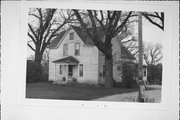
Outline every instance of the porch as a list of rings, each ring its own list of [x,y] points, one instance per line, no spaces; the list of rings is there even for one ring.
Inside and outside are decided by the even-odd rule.
[[[67,57],[53,61],[53,62],[55,65],[55,72],[54,76],[55,74],[54,79],[55,77],[54,83],[63,84],[67,84],[69,82],[75,82],[73,81],[77,80],[78,76],[78,67],[79,61],[75,58],[71,56],[69,56]]]

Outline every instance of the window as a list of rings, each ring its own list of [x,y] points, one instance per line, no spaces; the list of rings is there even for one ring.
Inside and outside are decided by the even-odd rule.
[[[146,68],[144,66],[143,71],[143,76],[146,76]]]
[[[82,78],[83,74],[83,64],[80,64],[79,67],[79,76],[81,76]]]
[[[75,55],[80,55],[80,43],[75,43]]]
[[[59,75],[62,75],[62,65],[60,65],[59,68]]]
[[[63,56],[67,56],[68,54],[68,44],[63,44]]]
[[[70,33],[69,36],[69,40],[74,40],[74,33]]]
[[[105,65],[103,65],[102,68],[102,76],[105,77]]]

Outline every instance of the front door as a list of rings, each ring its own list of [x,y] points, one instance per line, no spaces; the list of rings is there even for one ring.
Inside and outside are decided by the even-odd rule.
[[[74,66],[70,65],[68,67],[68,73],[69,77],[72,77],[73,75],[73,67]]]

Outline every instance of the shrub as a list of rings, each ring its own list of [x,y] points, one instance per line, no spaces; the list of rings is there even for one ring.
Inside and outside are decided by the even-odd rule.
[[[159,65],[149,65],[148,68],[148,80],[149,84],[153,84],[160,85],[162,84],[162,64],[157,64]]]
[[[122,82],[124,86],[128,88],[137,87],[137,83],[136,80],[138,73],[138,69],[136,64],[131,62],[125,62],[124,64],[123,62],[122,69]]]
[[[44,67],[46,66],[39,66],[37,62],[36,64],[36,62],[32,60],[28,60],[27,63],[26,78],[26,82],[28,83],[37,82],[41,82],[48,81],[48,73],[47,69],[49,69]]]

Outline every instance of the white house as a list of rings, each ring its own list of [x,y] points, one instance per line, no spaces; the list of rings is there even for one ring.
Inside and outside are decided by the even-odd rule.
[[[58,83],[65,83],[69,80],[73,78],[75,78],[79,83],[98,84],[104,84],[104,76],[105,71],[104,60],[104,54],[98,50],[91,40],[79,27],[71,26],[68,30],[61,32],[51,43],[49,47],[50,51],[49,56],[49,80]],[[112,42],[113,48],[114,65],[113,70],[113,76],[116,81],[121,81],[121,72],[122,71],[117,68],[119,67],[121,62],[118,62],[123,59],[124,60],[130,60],[134,59],[134,58],[128,50],[123,46],[121,46],[116,38],[113,38]],[[102,38],[103,40],[103,36],[102,34]]]

